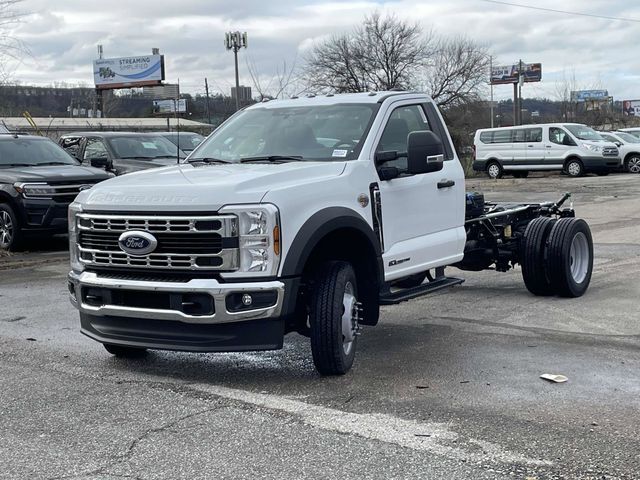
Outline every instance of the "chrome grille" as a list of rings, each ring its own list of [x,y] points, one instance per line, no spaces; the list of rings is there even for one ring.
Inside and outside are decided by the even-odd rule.
[[[80,260],[86,265],[105,267],[184,270],[234,270],[238,268],[239,258],[237,227],[237,218],[231,215],[201,216],[190,216],[186,217],[157,215],[150,216],[132,215],[111,215],[83,213],[78,215],[78,244]],[[159,243],[154,251],[145,255],[133,255],[121,250],[119,244],[119,236],[126,231],[143,231],[151,233]]]
[[[603,150],[603,156],[618,156],[619,154],[619,152],[617,148],[615,147],[604,147]]]

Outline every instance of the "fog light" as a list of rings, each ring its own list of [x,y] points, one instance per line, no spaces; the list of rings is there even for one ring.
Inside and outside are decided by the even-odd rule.
[[[242,297],[242,302],[244,306],[250,306],[253,302],[252,296],[248,294],[244,294]]]

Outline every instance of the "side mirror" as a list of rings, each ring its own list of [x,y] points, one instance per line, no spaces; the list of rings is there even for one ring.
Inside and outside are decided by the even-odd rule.
[[[437,135],[430,131],[416,131],[409,133],[408,138],[407,156],[408,162],[408,172],[411,174],[419,174],[433,172],[442,170],[444,161],[444,147],[442,142]]]
[[[622,142],[618,142],[620,141],[616,142],[615,141],[615,145],[618,147],[621,147],[622,146]]]
[[[109,163],[108,157],[104,156],[106,157],[98,157],[90,158],[90,165],[93,167],[99,168],[106,169]]]

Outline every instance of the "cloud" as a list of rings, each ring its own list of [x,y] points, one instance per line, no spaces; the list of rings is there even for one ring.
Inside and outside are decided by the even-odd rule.
[[[234,2],[215,0],[183,0],[179,2],[160,2],[150,0],[101,2],[84,0],[25,0],[21,7],[32,13],[13,33],[28,45],[31,53],[15,71],[14,77],[25,83],[47,84],[57,81],[92,83],[91,63],[95,56],[98,42],[104,46],[106,57],[148,54],[153,46],[160,48],[166,59],[167,81],[175,82],[179,77],[183,92],[202,93],[206,76],[214,89],[227,90],[234,81],[233,56],[223,46],[224,32],[230,30],[248,31],[249,48],[240,52],[241,83],[250,84],[246,63],[248,57],[263,77],[268,78],[286,60],[291,64],[296,56],[300,64],[304,50],[317,41],[333,34],[350,30],[367,14],[377,10],[417,23],[425,29],[448,35],[465,35],[487,46],[492,53],[496,64],[508,64],[519,60],[543,63],[543,83],[525,85],[522,92],[527,96],[554,96],[562,79],[575,74],[577,84],[582,87],[601,86],[618,99],[640,97],[636,86],[640,71],[633,47],[640,42],[640,30],[637,23],[570,15],[495,4],[479,0],[414,0],[333,2],[281,0],[277,1],[249,0]],[[566,0],[560,5],[551,0],[513,0],[511,3],[594,14],[640,19],[640,5],[626,0]],[[495,88],[496,98],[509,98],[512,93],[509,86]]]

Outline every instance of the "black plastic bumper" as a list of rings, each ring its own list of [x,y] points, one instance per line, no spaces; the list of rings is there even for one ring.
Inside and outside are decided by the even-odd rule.
[[[19,210],[18,214],[21,218],[21,224],[24,231],[50,231],[63,233],[67,231],[68,227],[68,221],[67,216],[69,203],[62,203],[47,199],[19,199]]]

